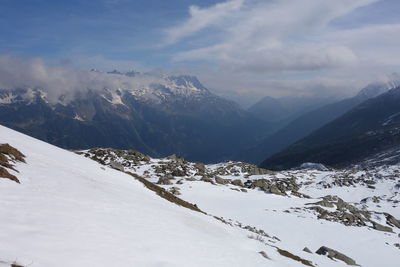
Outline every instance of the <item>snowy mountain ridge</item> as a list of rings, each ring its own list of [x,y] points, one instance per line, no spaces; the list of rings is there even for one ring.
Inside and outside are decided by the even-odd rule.
[[[68,149],[82,149],[94,147],[134,148],[152,156],[164,156],[175,153],[190,159],[207,162],[224,160],[240,148],[254,143],[271,130],[268,125],[244,110],[236,103],[213,94],[199,82],[196,77],[184,75],[178,76],[161,76],[145,74],[136,74],[132,78],[130,73],[99,73],[92,71],[83,75],[86,87],[59,89],[54,85],[57,81],[51,83],[52,87],[25,87],[20,89],[0,90],[0,124],[25,133],[55,145]],[[72,85],[77,84],[82,87],[84,84],[71,81]]]
[[[169,99],[179,97],[185,98],[210,96],[211,94],[198,80],[195,76],[184,75],[178,76],[170,76],[166,75],[158,76],[138,73],[132,76],[131,72],[123,73],[115,71],[110,73],[94,72],[98,75],[104,76],[113,82],[101,88],[80,88],[74,92],[51,91],[53,89],[36,87],[28,87],[17,89],[0,90],[0,104],[6,105],[18,102],[23,102],[30,104],[38,98],[52,105],[67,105],[76,98],[85,97],[88,91],[96,92],[111,103],[117,105],[124,105],[120,97],[125,93],[129,93],[137,99],[142,101],[146,101],[160,103]]]

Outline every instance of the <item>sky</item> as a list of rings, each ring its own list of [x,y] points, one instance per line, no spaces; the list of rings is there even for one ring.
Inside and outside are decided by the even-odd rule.
[[[185,73],[197,75],[206,86],[220,94],[243,100],[264,96],[317,95],[350,96],[370,82],[384,78],[389,74],[400,71],[400,18],[397,13],[400,8],[400,1],[396,0],[199,0],[73,0],[66,1],[52,0],[0,0],[0,55],[20,61],[38,59],[50,66],[74,68],[85,70],[94,68],[104,70],[118,69],[122,71],[132,69],[142,71],[157,70],[170,73]]]

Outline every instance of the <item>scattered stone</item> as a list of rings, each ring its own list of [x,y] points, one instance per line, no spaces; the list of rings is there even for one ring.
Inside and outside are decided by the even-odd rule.
[[[278,253],[283,256],[287,257],[293,260],[300,262],[304,265],[309,266],[315,266],[308,260],[306,260],[298,256],[293,254],[288,251],[278,248],[277,249]]]
[[[121,171],[125,171],[125,170],[124,166],[120,163],[113,161],[110,162],[110,167],[117,170]]]
[[[228,179],[224,179],[218,176],[215,177],[215,181],[218,185],[219,184],[225,185],[230,183],[232,181]]]
[[[306,246],[303,250],[304,252],[311,253],[312,255],[312,251],[308,248]]]
[[[296,182],[295,178],[287,179],[279,179],[275,178],[275,179],[268,180],[264,179],[260,179],[252,181],[253,180],[247,180],[245,184],[246,187],[251,189],[258,188],[268,193],[276,194],[278,195],[287,196],[286,192],[289,191],[294,192],[299,191],[300,187]]]
[[[344,201],[340,197],[334,196],[329,195],[322,198],[322,200],[315,203],[308,203],[305,205],[316,205],[311,207],[307,208],[308,209],[316,211],[319,215],[318,216],[319,219],[324,219],[329,221],[338,222],[348,226],[366,226],[368,222],[373,222],[370,220],[371,214],[369,211],[361,210],[350,204]],[[336,207],[336,211],[329,211],[321,207],[327,207],[331,208]]]
[[[260,251],[259,254],[260,254],[265,258],[271,260],[265,251]]]
[[[11,180],[15,182],[20,183],[19,179],[14,175],[9,172],[9,170],[14,170],[12,171],[19,172],[14,167],[13,163],[17,162],[21,162],[25,163],[25,156],[19,151],[17,149],[13,147],[8,144],[0,144],[0,178],[5,178]]]
[[[398,228],[400,228],[400,221],[395,218],[395,217],[388,213],[384,213],[385,216],[388,224],[392,226],[394,226]]]
[[[206,169],[204,164],[202,163],[195,163],[194,166],[198,171],[199,174],[201,174],[205,173]]]
[[[171,185],[172,183],[170,177],[166,176],[163,176],[162,178],[161,176],[157,182],[157,184],[162,185]]]
[[[174,195],[181,195],[180,190],[180,188],[176,187],[171,187],[169,190],[170,193]]]
[[[317,254],[321,255],[325,255],[330,258],[332,259],[336,259],[340,260],[344,262],[348,265],[357,265],[357,263],[351,258],[345,255],[344,254],[330,248],[323,246],[316,251]]]
[[[393,229],[391,227],[385,226],[375,222],[371,222],[373,223],[373,227],[374,229],[379,231],[388,232],[392,233],[393,231]]]
[[[213,180],[209,177],[207,176],[203,176],[200,180],[200,181],[207,182],[213,184],[215,184]]]
[[[240,179],[236,179],[232,181],[231,180],[231,184],[236,186],[243,187],[244,187],[243,183]]]

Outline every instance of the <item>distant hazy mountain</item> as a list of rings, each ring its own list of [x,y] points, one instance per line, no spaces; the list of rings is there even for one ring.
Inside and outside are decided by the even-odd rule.
[[[252,114],[274,126],[276,130],[287,124],[298,117],[312,110],[336,101],[336,99],[332,97],[298,96],[300,97],[287,97],[275,98],[266,96],[248,109]]]
[[[387,91],[395,85],[397,80],[393,79],[390,83],[384,82],[371,84],[363,89],[354,97],[326,105],[308,112],[289,123],[289,124],[263,140],[255,146],[240,152],[236,159],[242,160],[259,164],[267,158],[280,151],[326,124],[341,116],[354,107],[369,99]]]
[[[254,144],[268,132],[266,123],[256,118],[241,108],[236,103],[214,95],[198,81],[196,77],[188,76],[161,76],[145,86],[132,87],[129,83],[124,88],[105,88],[101,90],[81,90],[73,95],[61,95],[54,101],[49,99],[52,92],[42,88],[27,88],[0,91],[0,123],[63,148],[76,149],[95,147],[109,147],[125,149],[132,148],[154,156],[163,156],[175,153],[191,160],[199,160],[207,162],[226,159],[235,152],[250,144]],[[126,79],[140,75],[142,80],[153,78],[136,72],[122,73],[115,71],[105,74],[107,79],[118,78],[122,75]]]
[[[264,161],[261,166],[272,169],[284,169],[294,167],[304,162],[317,162],[333,166],[343,167],[352,163],[356,163],[364,159],[376,154],[400,145],[400,86],[383,94],[368,100],[354,108],[342,116],[321,128],[277,154]],[[363,95],[366,91],[365,90],[357,96]]]

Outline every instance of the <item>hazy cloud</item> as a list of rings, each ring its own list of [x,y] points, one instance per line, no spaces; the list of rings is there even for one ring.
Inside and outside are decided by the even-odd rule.
[[[4,55],[0,56],[0,89],[6,89],[10,90],[18,88],[39,88],[43,89],[48,93],[49,101],[54,101],[62,94],[72,98],[75,93],[80,92],[84,92],[88,90],[101,90],[105,88],[113,89],[120,88],[131,90],[148,86],[155,83],[161,84],[166,81],[155,75],[139,75],[134,77],[130,77],[123,75],[108,74],[103,72],[87,71],[65,66],[49,66],[41,58],[24,59],[20,59]]]

